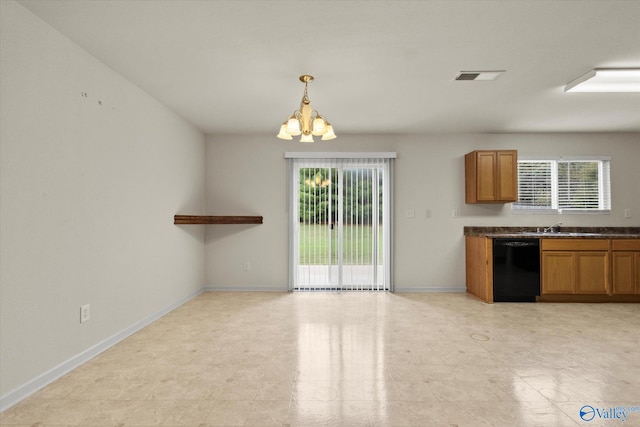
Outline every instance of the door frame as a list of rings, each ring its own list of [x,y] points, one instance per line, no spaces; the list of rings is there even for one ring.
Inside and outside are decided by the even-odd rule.
[[[349,163],[349,160],[353,160],[353,165],[357,166],[359,162],[366,166],[366,161],[370,159],[373,164],[382,163],[387,173],[383,182],[384,188],[383,193],[387,199],[384,205],[385,212],[383,216],[388,219],[387,227],[383,227],[384,256],[385,262],[383,288],[382,290],[393,291],[393,192],[394,160],[397,156],[396,152],[336,152],[332,153],[322,152],[307,153],[303,152],[285,152],[285,157],[288,161],[287,176],[287,203],[289,215],[289,271],[288,290],[293,291],[296,285],[297,265],[296,259],[299,255],[296,250],[296,242],[297,234],[295,228],[299,219],[298,207],[295,202],[295,192],[298,191],[299,177],[294,174],[297,170],[297,164],[300,160],[312,163],[318,163],[318,167],[337,167],[338,163]],[[338,215],[338,238],[341,244],[343,228],[343,222],[342,215]],[[338,252],[338,263],[342,263],[342,250]],[[343,278],[339,277],[339,288],[344,288]],[[342,174],[338,172],[340,189],[343,178]],[[342,205],[342,193],[338,199],[338,203]],[[342,265],[337,269],[342,276]],[[327,166],[327,164],[336,163],[336,166]],[[342,206],[339,206],[339,212],[342,212]]]

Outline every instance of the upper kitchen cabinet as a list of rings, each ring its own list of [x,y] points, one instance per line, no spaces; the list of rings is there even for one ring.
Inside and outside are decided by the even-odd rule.
[[[481,203],[505,203],[517,201],[518,196],[517,177],[517,150],[476,150],[465,155],[465,178],[466,194],[465,201],[470,204]]]

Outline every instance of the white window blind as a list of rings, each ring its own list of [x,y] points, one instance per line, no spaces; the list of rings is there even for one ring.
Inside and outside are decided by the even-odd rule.
[[[593,210],[603,210],[610,209],[609,191],[603,191],[606,187],[604,177],[609,175],[608,170],[609,162],[597,161],[560,161],[558,164],[558,209],[564,209]]]
[[[518,180],[519,200],[511,206],[514,211],[528,212],[560,212],[564,211],[575,212],[595,213],[610,212],[611,207],[610,192],[610,158],[586,159],[575,158],[571,159],[564,158],[551,160],[518,160]]]
[[[553,209],[553,169],[551,161],[520,161],[518,164],[518,192],[519,196],[518,201],[514,204],[514,208],[521,209]]]

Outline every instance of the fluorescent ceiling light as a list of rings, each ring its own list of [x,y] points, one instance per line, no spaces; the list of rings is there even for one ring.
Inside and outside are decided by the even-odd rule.
[[[640,92],[640,68],[630,69],[595,69],[568,83],[565,87],[565,92]]]

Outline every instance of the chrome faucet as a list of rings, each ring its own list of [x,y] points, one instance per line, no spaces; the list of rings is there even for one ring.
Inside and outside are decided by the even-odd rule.
[[[545,233],[549,232],[554,233],[558,231],[557,229],[562,223],[563,222],[559,222],[547,228],[544,228],[543,233]]]

